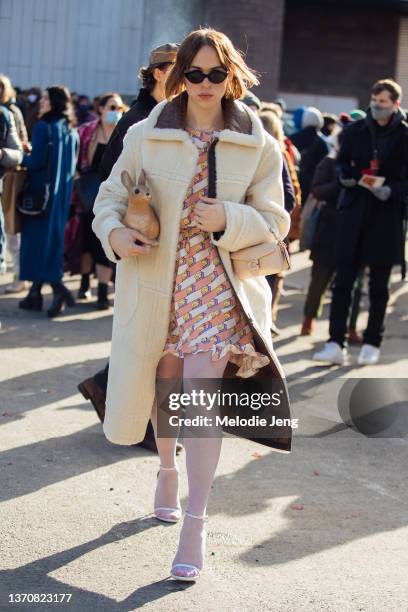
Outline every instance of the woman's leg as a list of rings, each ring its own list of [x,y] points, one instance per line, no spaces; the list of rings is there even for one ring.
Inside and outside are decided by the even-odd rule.
[[[179,505],[178,482],[178,470],[160,470],[156,490],[154,504],[154,508],[177,508]],[[165,468],[171,468],[176,467],[176,449],[177,437],[175,436],[170,438],[158,437],[157,412],[157,401],[155,396],[153,404],[151,416],[151,420],[153,427],[161,466]],[[156,379],[165,378],[178,379],[182,382],[183,360],[171,354],[166,354],[160,360],[156,370]],[[165,517],[170,513],[164,512],[156,512],[156,516],[161,515]]]
[[[282,292],[284,281],[284,273],[282,272],[275,275],[275,283],[274,288],[272,291],[272,321],[276,323],[278,313],[278,309]]]
[[[330,266],[315,262],[313,262],[310,281],[307,295],[304,307],[304,313],[305,317],[312,319],[320,316],[322,308],[322,298],[334,274],[334,269]]]
[[[108,309],[110,305],[108,297],[108,285],[112,277],[112,268],[98,263],[96,263],[96,275],[98,279],[97,300],[98,309],[103,310]]]
[[[15,234],[11,234],[7,233],[6,238],[7,248],[10,254],[12,259],[12,263],[13,283],[6,289],[6,293],[17,292],[23,291],[26,285],[25,281],[19,281],[20,267],[20,259],[21,237],[20,233]]]
[[[93,262],[92,255],[88,252],[84,252],[81,257],[81,274],[83,275],[87,274],[91,274],[93,266]]]
[[[107,284],[111,281],[112,275],[112,268],[101,264],[96,263],[96,275],[100,283]]]
[[[33,282],[31,286],[27,295],[23,299],[19,301],[19,308],[27,310],[31,310],[40,311],[42,310],[43,301],[41,293],[42,287],[42,283],[38,282]]]
[[[177,438],[175,437],[168,438],[158,437],[157,432],[158,428],[157,423],[157,401],[155,396],[152,409],[151,418],[154,431],[161,464],[165,467],[171,467],[175,465],[175,454]],[[160,358],[156,371],[156,380],[161,378],[166,379],[179,379],[181,384],[183,373],[183,360],[169,353]]]
[[[213,437],[184,437],[189,493],[187,511],[196,516],[205,515],[210,492],[220,455],[222,440],[222,429],[214,427],[213,431],[207,433]],[[205,390],[209,391],[211,386],[214,393],[218,390],[224,371],[229,359],[229,353],[217,361],[211,361],[211,354],[208,350],[194,355],[185,355],[184,360],[183,385],[183,393],[190,393],[196,385],[193,380],[202,378],[214,379],[214,384],[207,380],[205,384]],[[178,550],[172,564],[191,564],[201,569],[203,565],[205,550],[205,538],[202,521],[185,515]],[[206,405],[202,404],[198,407],[194,407],[194,414],[205,414],[214,417],[216,413],[213,409],[210,414],[206,409]],[[189,569],[179,567],[174,570],[177,575],[193,575]]]
[[[189,489],[188,510],[191,514],[201,515],[205,513],[209,495],[215,472],[219,459],[222,441],[222,435],[221,428],[215,428],[207,433],[212,437],[185,437],[184,442],[186,453],[186,463]],[[213,392],[217,391],[230,355],[225,355],[222,359],[212,362],[210,350],[193,355],[185,355],[184,360],[183,383],[183,393],[192,393],[195,379],[215,379]],[[209,413],[205,404],[198,407],[193,407],[194,415],[199,414],[215,416],[214,410]],[[207,380],[205,384],[206,391],[209,387]]]

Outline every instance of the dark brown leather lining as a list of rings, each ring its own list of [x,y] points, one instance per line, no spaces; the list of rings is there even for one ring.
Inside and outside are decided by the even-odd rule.
[[[185,119],[187,104],[188,93],[184,92],[166,104],[159,116],[155,127],[161,129],[185,129]],[[223,98],[222,102],[224,117],[224,129],[228,129],[235,132],[252,135],[252,122],[250,117],[246,110],[233,100]]]

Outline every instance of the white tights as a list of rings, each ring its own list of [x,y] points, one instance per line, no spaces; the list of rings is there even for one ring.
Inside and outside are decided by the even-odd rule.
[[[210,492],[221,450],[222,437],[214,432],[214,437],[186,437],[184,441],[189,494],[187,510],[191,513],[200,516],[205,513]],[[229,354],[216,361],[211,361],[211,354],[209,350],[192,355],[186,354],[183,360],[171,354],[164,355],[159,362],[157,369],[157,378],[164,378],[183,379],[183,392],[188,393],[192,390],[194,379],[221,379],[229,358]],[[157,404],[155,399],[152,411],[151,418],[156,437],[156,441],[160,459],[160,464],[164,467],[175,467],[175,460],[176,438],[163,438],[157,437]],[[160,505],[171,506],[172,499],[160,500]],[[205,413],[205,406],[195,408],[194,414]],[[167,480],[171,481],[171,472],[167,472]],[[173,488],[170,482],[168,488]],[[166,491],[162,490],[165,498]]]
[[[219,460],[221,450],[222,438],[219,431],[212,437],[184,437],[188,483],[188,502],[187,511],[196,516],[205,515],[212,483]],[[229,358],[229,354],[216,361],[211,361],[211,353],[206,351],[193,355],[185,355],[184,359],[168,354],[161,358],[157,370],[157,378],[166,378],[183,379],[183,392],[188,393],[192,390],[194,379],[204,378],[209,379],[221,379]],[[179,545],[172,565],[186,563],[195,565],[199,570],[203,567],[205,552],[205,534],[202,521],[185,515],[180,535]],[[160,471],[158,486],[156,491],[155,506],[176,507],[178,499],[178,473],[174,471]],[[175,467],[175,458],[176,438],[157,438],[157,406],[155,398],[151,417],[156,439],[161,465],[165,467]],[[194,409],[194,414],[205,413],[205,405]],[[206,381],[206,391],[211,385],[211,381]],[[212,416],[216,415],[212,410]]]

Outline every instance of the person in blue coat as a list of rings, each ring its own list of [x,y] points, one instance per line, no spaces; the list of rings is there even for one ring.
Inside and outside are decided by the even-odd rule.
[[[29,182],[33,189],[41,188],[50,178],[50,200],[45,214],[36,216],[24,216],[22,220],[22,231],[20,261],[20,280],[33,281],[28,295],[18,304],[21,309],[42,311],[42,298],[41,291],[43,283],[50,283],[53,290],[53,302],[47,313],[49,317],[54,317],[59,313],[64,305],[72,306],[75,302],[71,292],[62,284],[63,273],[64,231],[70,207],[73,183],[79,147],[79,137],[74,125],[75,120],[69,90],[62,86],[53,86],[45,89],[40,105],[40,119],[34,128],[32,138],[32,152],[24,156],[22,165],[28,168]],[[50,170],[47,169],[49,154],[51,158]]]

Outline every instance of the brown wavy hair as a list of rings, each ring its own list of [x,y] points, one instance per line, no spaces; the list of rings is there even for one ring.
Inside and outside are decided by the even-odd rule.
[[[161,63],[155,64],[140,68],[138,75],[142,82],[142,87],[146,89],[150,92],[152,92],[157,82],[154,76],[154,70],[157,68],[163,72],[167,67],[174,62],[163,62]]]
[[[178,50],[175,64],[172,69],[166,82],[165,93],[167,99],[171,99],[185,90],[184,79],[184,74],[190,67],[194,58],[200,49],[205,46],[210,46],[217,52],[221,63],[233,76],[231,81],[227,86],[225,98],[234,99],[241,99],[248,88],[259,84],[257,73],[246,65],[243,53],[235,48],[229,38],[223,33],[210,28],[201,28],[190,33],[183,41]]]

